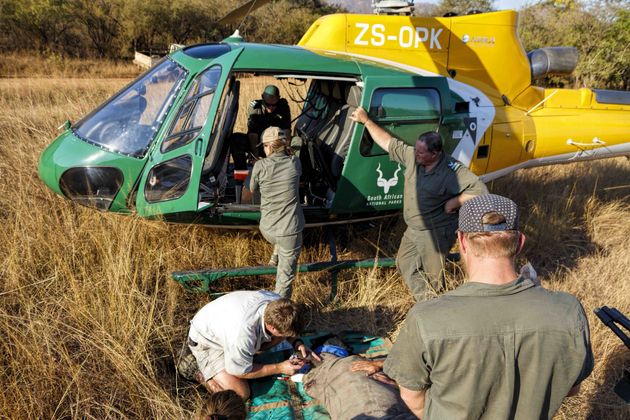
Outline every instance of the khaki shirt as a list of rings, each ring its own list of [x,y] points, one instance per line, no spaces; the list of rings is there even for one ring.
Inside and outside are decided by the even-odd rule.
[[[285,236],[297,234],[304,229],[304,218],[302,209],[299,199],[299,181],[302,171],[300,160],[294,156],[289,156],[281,152],[277,152],[268,157],[257,161],[253,167],[249,182],[249,190],[254,191],[260,188],[261,200],[261,208],[260,230],[270,235],[277,236]]]
[[[402,386],[412,390],[426,389],[424,414],[426,419],[550,419],[558,409],[571,388],[585,379],[594,368],[587,321],[583,308],[576,298],[564,292],[554,292],[535,286],[531,280],[520,277],[506,285],[492,285],[480,283],[467,283],[439,298],[419,303],[410,310],[392,350],[385,363],[384,371]]]
[[[437,164],[430,172],[426,172],[424,166],[416,164],[414,147],[392,137],[388,150],[391,160],[399,163],[405,166],[405,179],[403,209],[404,219],[408,227],[418,230],[430,230],[457,224],[458,213],[447,214],[444,210],[444,205],[450,199],[463,193],[471,195],[479,195],[488,193],[486,186],[460,162],[444,153]]]

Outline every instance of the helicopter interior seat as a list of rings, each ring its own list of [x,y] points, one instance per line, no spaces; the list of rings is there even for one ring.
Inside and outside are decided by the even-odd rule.
[[[294,141],[299,137],[299,157],[302,163],[303,174],[302,178],[307,184],[311,197],[323,197],[328,186],[334,186],[334,179],[330,173],[328,165],[320,147],[321,141],[317,139],[318,135],[329,123],[331,119],[344,104],[343,91],[343,86],[337,81],[323,80],[319,79],[312,81],[302,113],[298,117],[295,126],[295,134]],[[323,201],[318,199],[320,203]]]
[[[228,139],[233,130],[236,120],[238,105],[240,94],[240,81],[231,78],[229,90],[226,95],[219,111],[220,115],[219,121],[217,127],[213,130],[216,147],[208,147],[205,155],[201,173],[200,192],[200,200],[211,198],[217,199],[224,195],[227,182],[227,171],[229,156],[229,144]]]
[[[147,99],[142,95],[138,94],[126,100],[120,104],[121,109],[119,114],[131,120],[134,124],[139,124],[144,113],[147,107],[148,103]]]
[[[313,82],[313,85],[309,91],[309,95],[305,104],[303,113],[298,117],[295,126],[296,134],[306,140],[315,138],[318,132],[323,129],[328,122],[331,116],[343,105],[343,101],[341,88],[336,81],[318,80]]]
[[[361,92],[360,86],[352,85],[345,86],[345,103],[335,114],[327,130],[324,131],[318,136],[322,143],[322,147],[329,158],[330,171],[334,178],[338,179],[341,174],[343,163],[347,154],[349,147],[353,130],[355,123],[348,117],[360,106]]]
[[[315,153],[321,156],[320,166],[324,166],[329,173],[334,185],[341,174],[344,160],[348,150],[354,125],[353,121],[349,117],[360,104],[361,94],[361,89],[357,86],[352,84],[342,85],[337,84],[339,87],[338,93],[343,89],[344,94],[341,101],[342,105],[331,115],[327,118],[321,128],[315,133],[314,146],[320,150]]]

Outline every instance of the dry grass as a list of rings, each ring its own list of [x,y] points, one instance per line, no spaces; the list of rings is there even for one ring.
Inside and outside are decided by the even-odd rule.
[[[66,118],[76,120],[126,82],[122,80],[21,79],[0,81],[0,249],[0,412],[4,418],[186,418],[201,403],[203,392],[179,381],[173,366],[187,327],[187,321],[208,297],[188,295],[168,277],[171,271],[207,267],[250,265],[266,261],[271,247],[255,232],[219,232],[196,226],[178,226],[91,211],[52,195],[37,178],[36,166],[39,153],[56,136],[56,127]],[[524,222],[529,241],[525,257],[544,274],[544,287],[572,292],[581,299],[590,317],[596,370],[586,381],[581,395],[566,401],[557,418],[578,419],[627,419],[628,412],[611,390],[630,358],[620,341],[591,314],[594,308],[605,304],[630,314],[630,260],[625,252],[630,245],[628,185],[630,168],[624,159],[523,171],[491,184],[492,191],[512,196],[524,210]],[[399,324],[412,302],[398,276],[392,269],[340,274],[338,300],[329,302],[330,286],[326,275],[310,274],[297,278],[295,298],[307,306],[312,327],[339,330],[351,328],[395,336]],[[343,236],[340,258],[364,258],[394,255],[404,226],[400,220],[389,220],[371,229],[356,225],[338,234]],[[327,251],[321,231],[310,231],[301,261],[325,260]],[[221,289],[272,287],[272,277],[248,280],[221,283]],[[451,287],[462,279],[457,270],[452,268]],[[243,93],[257,98],[259,86]]]
[[[44,77],[82,78],[90,79],[99,78],[124,78],[135,77],[141,70],[129,60],[107,60],[66,58],[51,53],[45,56],[37,56],[15,53],[5,53],[0,61],[0,78]]]

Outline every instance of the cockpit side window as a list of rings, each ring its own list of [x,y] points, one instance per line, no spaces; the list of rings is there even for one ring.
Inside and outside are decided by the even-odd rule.
[[[161,146],[161,152],[164,153],[174,150],[187,144],[194,140],[205,124],[208,119],[208,115],[212,101],[221,73],[221,66],[213,66],[198,76],[194,81],[183,104],[181,106],[176,118],[173,122],[167,136]]]
[[[430,88],[387,88],[375,90],[370,103],[369,115],[374,121],[387,130],[393,135],[409,144],[414,144],[419,134],[429,131],[436,131],[439,125],[441,113],[441,102],[438,90]],[[375,144],[366,129],[360,145],[360,151],[363,156],[377,156],[387,153]]]
[[[165,59],[122,90],[100,107],[80,121],[74,127],[75,134],[84,141],[94,144],[115,152],[139,158],[145,155],[186,77],[187,71],[171,60]]]

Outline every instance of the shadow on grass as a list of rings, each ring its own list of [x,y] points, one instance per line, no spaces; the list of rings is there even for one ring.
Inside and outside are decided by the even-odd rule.
[[[320,332],[323,331],[337,334],[346,331],[356,331],[377,336],[387,336],[401,320],[404,315],[390,307],[379,305],[369,308],[365,307],[343,308],[334,309],[311,306],[305,308],[305,314],[307,322],[307,330]]]
[[[612,419],[624,419],[630,412],[630,408],[627,404],[623,404],[623,400],[615,393],[614,388],[621,379],[624,373],[624,369],[630,369],[630,351],[624,346],[620,344],[616,349],[610,352],[611,357],[599,362],[605,365],[600,371],[601,384],[599,383],[596,390],[590,398],[589,410],[584,417],[589,420]]]

